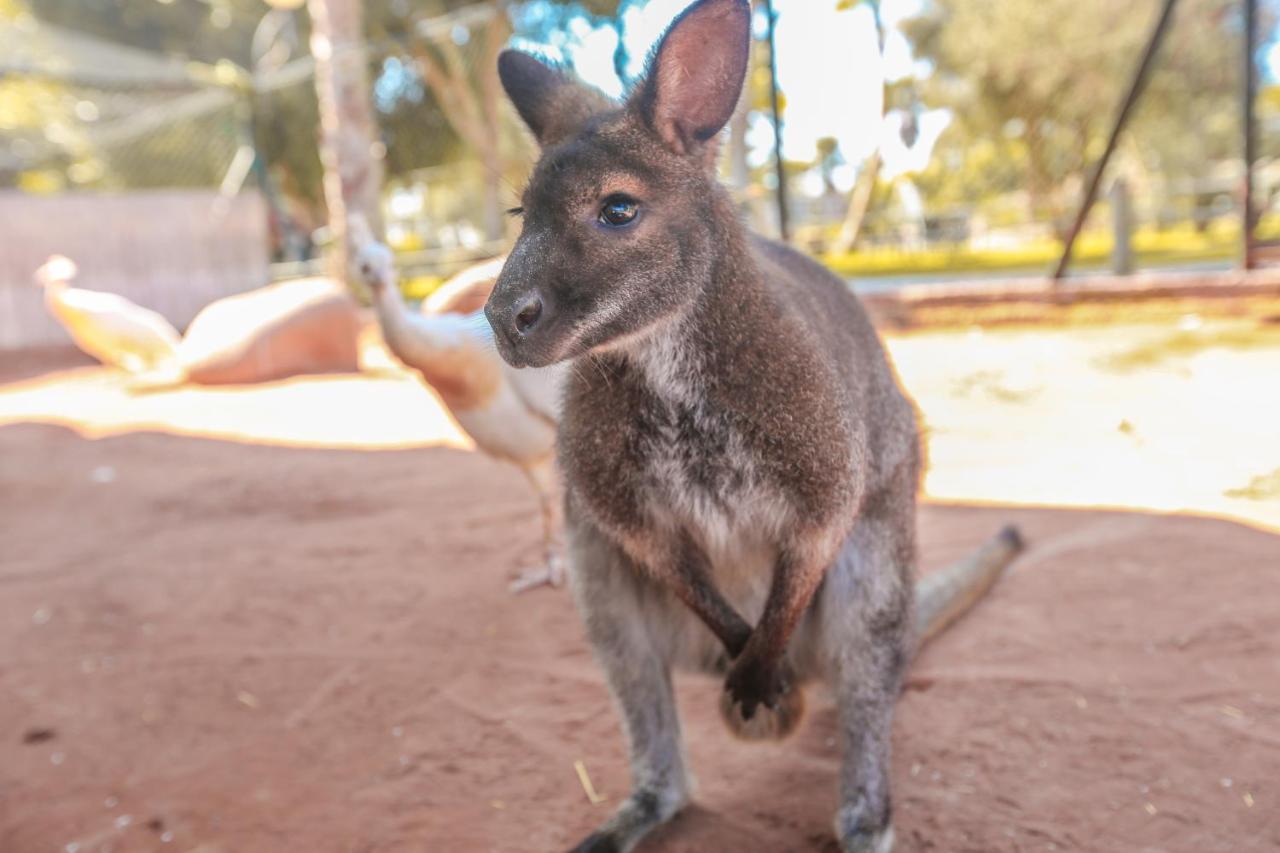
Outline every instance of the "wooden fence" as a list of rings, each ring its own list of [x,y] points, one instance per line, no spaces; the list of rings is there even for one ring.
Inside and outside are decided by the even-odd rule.
[[[71,193],[45,197],[0,190],[0,350],[66,343],[70,340],[45,309],[41,289],[34,283],[33,272],[52,254],[63,254],[75,261],[80,269],[75,286],[116,293],[163,314],[181,330],[211,300],[265,285],[269,280],[267,213],[262,197],[251,191],[226,199],[211,191],[140,191],[117,194]]]

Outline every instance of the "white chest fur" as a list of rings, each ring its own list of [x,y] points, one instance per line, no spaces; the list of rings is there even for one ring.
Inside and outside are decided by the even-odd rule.
[[[718,588],[750,619],[757,619],[767,593],[783,530],[793,517],[784,499],[760,479],[758,460],[722,413],[715,411],[704,397],[696,354],[681,345],[675,329],[665,329],[649,337],[633,356],[657,405],[647,446],[647,484],[641,493],[645,514],[660,530],[688,532],[710,559]]]

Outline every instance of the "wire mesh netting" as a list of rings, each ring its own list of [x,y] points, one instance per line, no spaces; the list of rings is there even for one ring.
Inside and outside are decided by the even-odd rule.
[[[217,82],[217,72],[52,25],[29,21],[0,29],[0,129],[7,141],[0,149],[0,183],[37,193],[64,190],[219,186],[241,147],[249,143],[244,103],[232,87]]]
[[[876,22],[879,44],[865,22],[896,4],[777,0],[779,56],[788,217],[795,242],[848,275],[1044,268],[1055,254],[1149,29],[1149,12],[1095,0],[974,4],[942,0]],[[200,187],[228,195],[254,187],[268,200],[274,258],[297,261],[313,258],[326,235],[310,23],[305,9],[273,9],[256,0],[163,3],[156,0],[0,0],[0,10],[19,9],[0,30],[0,183],[32,193]],[[612,2],[369,0],[364,10],[363,56],[378,129],[372,151],[385,171],[384,213],[389,241],[421,266],[497,251],[511,227],[501,212],[515,205],[534,151],[495,79],[495,53],[508,43],[534,48],[582,73],[615,72],[632,83],[660,26],[645,28],[675,4],[629,0]],[[1148,87],[1107,173],[1103,196],[1086,229],[1079,255],[1104,264],[1112,241],[1112,181],[1123,176],[1123,200],[1137,253],[1150,264],[1178,258],[1226,263],[1237,251],[1240,214],[1239,5],[1235,0],[1183,0]],[[770,58],[758,19],[756,48],[742,106],[725,135],[723,172],[755,228],[775,234],[780,222],[768,87]],[[1259,99],[1258,209],[1265,234],[1280,234],[1280,220],[1270,212],[1280,186],[1280,88],[1266,78]],[[1275,4],[1263,3],[1267,28],[1274,26]]]
[[[237,59],[205,57],[212,62],[145,48],[24,13],[0,31],[0,186],[35,194],[86,191],[204,188],[230,196],[249,186],[262,191],[270,205],[274,257],[283,261],[314,258],[326,218],[322,187],[315,74],[306,15],[282,10],[263,12],[256,4],[241,11],[251,24]],[[512,205],[529,158],[528,144],[503,99],[493,69],[496,53],[510,38],[510,22],[496,4],[480,3],[432,16],[426,9],[371,32],[358,47],[368,67],[378,138],[370,153],[384,162],[389,236],[398,249],[427,253],[492,254],[507,227],[501,212]],[[119,37],[135,37],[131,30],[121,26]]]

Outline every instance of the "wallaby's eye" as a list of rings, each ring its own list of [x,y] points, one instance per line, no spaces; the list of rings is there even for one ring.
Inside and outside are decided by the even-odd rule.
[[[603,204],[598,218],[603,224],[614,227],[624,226],[635,220],[639,209],[639,203],[634,199],[624,194],[615,194],[607,197]]]
[[[524,209],[522,206],[519,206],[508,209],[506,212],[507,215],[513,217],[520,217],[524,215]]]

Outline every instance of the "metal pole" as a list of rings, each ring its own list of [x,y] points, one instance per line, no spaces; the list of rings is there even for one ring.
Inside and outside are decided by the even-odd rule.
[[[1244,0],[1245,23],[1244,40],[1244,54],[1243,155],[1244,159],[1242,205],[1243,268],[1247,270],[1255,268],[1255,229],[1256,221],[1253,197],[1253,175],[1256,156],[1256,131],[1255,108],[1257,81],[1255,54],[1257,39],[1257,0]]]
[[[782,147],[782,123],[779,102],[779,92],[777,80],[776,46],[775,35],[776,18],[773,8],[772,0],[763,0],[767,18],[767,38],[769,50],[770,74],[770,97],[775,139],[775,162],[777,186],[776,197],[780,236],[783,241],[789,241],[789,222],[787,198],[787,186]]]
[[[1110,191],[1113,235],[1112,270],[1115,275],[1130,275],[1133,271],[1132,234],[1132,211],[1127,183],[1123,178],[1117,178],[1113,183]]]
[[[1165,34],[1177,0],[1165,0],[1161,13],[1154,27],[1125,99],[1116,118],[1104,152],[1092,171],[1084,198],[1066,239],[1062,255],[1053,273],[1053,281],[1059,281],[1066,274],[1074,244],[1093,205],[1103,174],[1129,116],[1145,84],[1151,65]]]

